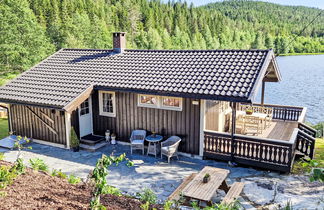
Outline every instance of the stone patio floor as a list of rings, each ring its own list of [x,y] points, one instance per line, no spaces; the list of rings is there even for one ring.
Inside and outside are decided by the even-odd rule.
[[[265,206],[269,209],[275,209],[285,205],[289,201],[294,205],[294,209],[324,209],[324,185],[316,182],[311,184],[306,176],[284,175],[275,172],[271,172],[249,168],[239,167],[229,167],[227,163],[210,160],[202,160],[181,156],[179,160],[173,159],[168,165],[167,160],[139,154],[135,152],[131,156],[129,146],[121,145],[109,145],[95,152],[89,152],[85,151],[75,152],[50,146],[32,143],[32,150],[22,152],[22,156],[27,165],[30,158],[42,158],[50,168],[60,169],[65,173],[75,175],[85,179],[94,167],[97,160],[103,154],[109,155],[111,154],[118,155],[125,153],[128,158],[134,162],[134,167],[127,167],[125,164],[121,164],[117,167],[111,167],[108,179],[109,184],[121,189],[125,193],[133,195],[137,192],[141,192],[146,187],[152,189],[157,195],[159,200],[163,201],[171,194],[182,181],[184,177],[199,171],[205,166],[211,166],[230,170],[230,174],[227,181],[230,184],[236,181],[242,181],[246,183],[242,194],[241,203],[245,209],[253,209],[260,208]],[[17,156],[17,151],[0,148],[0,152],[4,152],[6,161],[13,162]]]

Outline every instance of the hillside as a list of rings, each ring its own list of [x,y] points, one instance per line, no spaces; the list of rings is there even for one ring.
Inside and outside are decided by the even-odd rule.
[[[127,31],[128,48],[153,49],[218,49],[231,48],[235,49],[260,48],[274,48],[277,53],[307,53],[324,52],[324,13],[313,22],[302,35],[297,37],[295,42],[290,43],[291,39],[301,31],[303,27],[319,14],[321,10],[312,8],[284,6],[268,3],[244,1],[229,1],[211,4],[201,7],[195,7],[180,2],[164,4],[157,0],[43,0],[1,0],[0,11],[0,83],[1,86],[1,78],[15,76],[13,74],[24,71],[60,48],[111,48],[112,41],[111,32],[116,31]]]

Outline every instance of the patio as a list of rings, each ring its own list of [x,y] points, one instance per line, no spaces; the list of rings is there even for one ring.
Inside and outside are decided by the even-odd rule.
[[[169,165],[165,159],[156,158],[153,156],[142,155],[139,151],[135,152],[131,155],[129,146],[121,145],[109,145],[101,149],[97,152],[92,152],[82,151],[75,153],[64,149],[32,143],[33,150],[22,152],[26,164],[30,158],[42,158],[49,166],[49,168],[62,169],[62,171],[69,174],[73,174],[82,178],[86,178],[89,172],[93,169],[97,159],[104,153],[108,155],[112,153],[118,155],[123,153],[136,164],[130,168],[121,163],[118,167],[110,167],[109,184],[121,189],[124,192],[133,195],[147,187],[153,190],[157,195],[159,200],[164,200],[173,192],[186,176],[199,171],[205,166],[211,166],[231,170],[227,182],[231,184],[236,181],[245,181],[246,185],[243,191],[244,199],[240,198],[242,205],[249,210],[260,205],[277,205],[278,203],[285,204],[289,199],[296,205],[302,207],[308,207],[311,205],[318,208],[321,191],[324,187],[315,183],[304,183],[306,178],[282,175],[278,173],[240,167],[231,168],[224,162],[218,162],[211,160],[202,160],[181,156],[179,161],[173,159]],[[5,152],[5,160],[13,162],[16,159],[17,151],[9,150],[0,148],[0,152]],[[255,195],[255,191],[258,191],[258,196]],[[296,183],[293,185],[289,183]],[[296,188],[297,185],[300,189]]]

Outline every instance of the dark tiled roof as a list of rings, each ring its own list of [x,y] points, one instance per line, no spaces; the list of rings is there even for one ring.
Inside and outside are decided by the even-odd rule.
[[[260,73],[264,69],[263,65],[271,50],[207,50],[203,51],[191,50],[176,51],[164,50],[126,50],[120,54],[116,54],[111,50],[62,49],[6,85],[0,88],[0,101],[42,105],[51,107],[62,108],[78,96],[91,85],[97,88],[103,88],[119,90],[124,90],[179,96],[198,98],[204,98],[243,101],[248,101]]]

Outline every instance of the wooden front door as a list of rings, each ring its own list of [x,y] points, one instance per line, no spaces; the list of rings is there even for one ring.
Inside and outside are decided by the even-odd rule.
[[[93,133],[92,113],[92,106],[91,97],[90,97],[84,101],[80,106],[79,109],[79,111],[80,137],[82,137]]]

